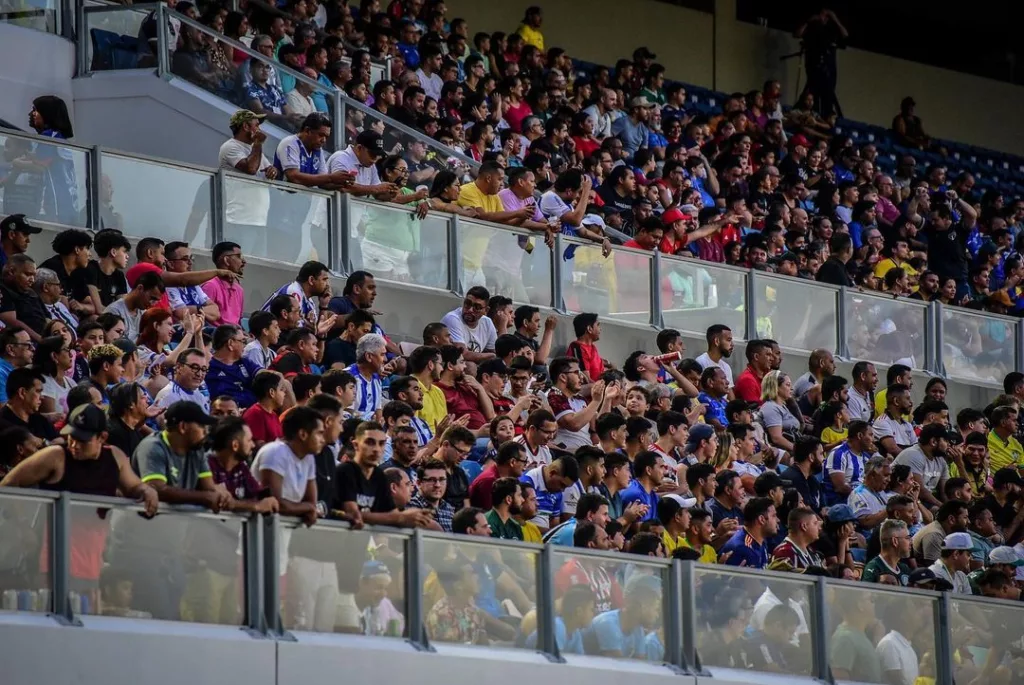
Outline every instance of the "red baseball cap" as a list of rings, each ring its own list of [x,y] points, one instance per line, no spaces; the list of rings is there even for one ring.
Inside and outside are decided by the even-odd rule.
[[[789,144],[792,146],[802,146],[806,148],[810,148],[810,143],[806,137],[802,134],[796,134],[789,139]]]
[[[669,226],[678,221],[685,220],[687,217],[679,208],[673,207],[664,212],[661,217],[664,225]]]

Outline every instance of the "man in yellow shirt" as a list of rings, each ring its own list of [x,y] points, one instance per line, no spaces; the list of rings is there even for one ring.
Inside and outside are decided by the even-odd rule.
[[[995,408],[991,414],[992,428],[988,436],[988,446],[991,469],[992,473],[1006,467],[1015,467],[1024,474],[1024,448],[1014,436],[1017,426],[1018,408],[1012,405],[1004,405]]]
[[[701,555],[698,561],[702,563],[717,563],[718,559],[716,551],[710,544],[715,532],[710,512],[700,508],[692,508],[690,512],[690,522],[685,538],[680,541],[680,545],[699,551]]]
[[[440,377],[443,366],[439,350],[435,347],[423,346],[414,350],[409,358],[409,368],[411,375],[415,377],[422,391],[422,408],[417,412],[417,416],[427,424],[435,436],[438,432],[438,425],[448,414],[446,401],[443,391],[436,384]]]
[[[903,239],[897,239],[894,244],[889,247],[889,256],[877,263],[874,272],[874,276],[879,279],[883,279],[886,273],[892,269],[898,267],[903,268],[908,277],[912,283],[916,283],[919,275],[919,272],[910,266],[907,262],[910,256],[910,250],[907,241]]]
[[[881,390],[875,394],[874,407],[876,417],[880,417],[885,413],[887,406],[887,387],[894,384],[900,384],[906,386],[909,392],[913,387],[913,376],[910,367],[902,364],[894,364],[887,369],[886,378],[886,388]],[[908,415],[904,419],[909,420]]]
[[[535,6],[527,7],[523,21],[516,32],[522,37],[525,44],[535,46],[541,53],[545,53],[544,38],[540,30],[543,19],[541,7]]]
[[[535,206],[529,205],[515,211],[506,211],[498,194],[501,189],[504,172],[495,162],[486,162],[481,165],[476,180],[461,186],[457,203],[460,207],[476,209],[476,218],[487,221],[515,225],[534,216]],[[466,278],[467,285],[483,284],[482,262],[484,253],[493,235],[493,231],[481,230],[469,230],[463,237],[463,267]]]
[[[537,525],[532,523],[531,519],[537,515],[538,503],[535,489],[530,483],[520,482],[521,489],[523,498],[523,502],[518,513],[514,513],[514,518],[520,525],[522,529],[523,537],[524,542],[542,544],[542,535]]]

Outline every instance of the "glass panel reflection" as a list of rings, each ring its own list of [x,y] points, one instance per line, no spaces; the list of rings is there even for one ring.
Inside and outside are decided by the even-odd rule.
[[[21,611],[44,612],[50,611],[52,586],[49,569],[48,539],[53,508],[53,501],[3,496],[0,500],[0,609],[7,611]]]
[[[60,5],[54,0],[1,0],[0,5],[0,22],[7,23],[24,28],[53,33],[58,33],[58,28]]]
[[[835,352],[837,348],[837,325],[838,313],[837,290],[812,285],[799,279],[771,278],[755,273],[755,287],[757,323],[756,337],[776,339],[782,347],[809,351],[822,348]],[[799,302],[799,306],[791,305]]]
[[[1017,320],[976,313],[957,307],[943,307],[940,324],[942,328],[942,359],[947,375],[971,381],[984,381],[1000,384],[1007,373],[1015,368],[1017,341]]]
[[[681,259],[662,256],[661,273],[664,280],[662,310],[665,327],[677,329],[684,333],[703,336],[710,325],[723,324],[730,327],[736,339],[746,339],[746,318],[745,314],[746,282],[747,275],[740,271],[717,269],[695,259]],[[669,300],[664,299],[666,290],[672,294]]]
[[[238,243],[244,255],[293,263],[302,263],[309,260],[317,260],[326,263],[328,259],[328,239],[331,196],[308,191],[298,186],[283,186],[246,180],[232,175],[225,175],[224,190],[225,214],[224,239]]]
[[[479,284],[487,287],[491,295],[503,295],[511,298],[514,302],[545,306],[552,306],[551,279],[551,249],[546,246],[542,236],[518,233],[502,227],[461,219],[459,223],[459,235],[462,257],[458,275],[463,290]]]
[[[0,135],[0,186],[2,215],[23,213],[29,218],[76,227],[88,227],[87,155],[84,151],[37,139]]]
[[[904,364],[916,369],[924,369],[927,363],[925,345],[926,340],[927,306],[922,304],[916,305],[907,300],[867,296],[862,293],[848,291],[846,295],[847,341],[850,356],[855,359],[890,365],[894,363]]]
[[[414,204],[404,206],[351,201],[349,205],[350,257],[350,271],[367,270],[380,279],[415,284],[421,286],[448,290],[448,225],[450,217],[446,215],[430,214],[420,218],[414,209]]]
[[[608,257],[604,256],[600,245],[564,241],[563,258],[563,305],[568,312],[592,312],[603,316],[642,323],[650,321],[650,272],[652,256],[638,251],[615,250]],[[663,279],[663,293],[668,295],[671,306],[671,290],[664,292],[669,280]]]
[[[526,647],[517,641],[517,636],[524,634],[531,624],[535,626],[536,579],[535,570],[537,551],[523,548],[478,544],[465,539],[442,539],[430,537],[423,541],[426,572],[423,589],[426,636],[432,641],[487,646]]]
[[[139,37],[143,35],[142,26],[148,17],[147,12],[126,8],[109,11],[87,11],[85,15],[85,31],[88,36],[86,54],[88,71],[101,71],[131,69],[156,66],[150,54],[148,45],[141,42]]]
[[[1006,684],[1024,682],[1024,663],[1021,659],[1021,626],[1024,621],[1024,607],[1019,605],[1020,589],[1015,586],[1013,569],[1009,568],[1008,578],[1000,581],[990,577],[985,579],[990,583],[982,589],[986,596],[1012,601],[1016,603],[985,603],[952,597],[950,603],[951,641],[954,652],[954,680],[958,683],[993,683]]]

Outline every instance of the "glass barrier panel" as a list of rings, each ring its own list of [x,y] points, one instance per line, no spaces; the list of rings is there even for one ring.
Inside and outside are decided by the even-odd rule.
[[[184,240],[194,247],[212,247],[211,214],[211,173],[105,153],[102,157],[101,213],[104,227],[122,229],[128,236],[143,237],[152,236],[167,241]]]
[[[716,268],[696,259],[681,259],[661,256],[661,276],[664,282],[662,294],[662,311],[664,326],[686,333],[703,337],[708,327],[714,324],[724,324],[730,327],[735,339],[746,339],[746,272]],[[666,291],[671,293],[670,299],[666,301]]]
[[[308,529],[305,525],[283,524],[280,528],[280,588],[282,625],[288,630],[328,633],[347,633],[401,638],[406,632],[407,605],[405,595],[405,537],[318,525]]]
[[[652,255],[636,251],[617,249],[607,256],[603,255],[600,244],[563,241],[562,260],[562,296],[564,309],[571,313],[588,312],[596,313],[600,316],[647,324],[650,320],[650,275]],[[668,294],[669,302],[663,302],[663,306],[671,305],[671,291],[666,292],[667,279],[662,278],[663,299]]]
[[[300,186],[285,186],[249,180],[225,174],[224,189],[225,215],[224,239],[238,243],[246,256],[300,264],[311,259],[328,263],[328,238],[333,195],[312,192]]]
[[[913,302],[904,298],[879,297],[849,290],[846,293],[846,327],[849,356],[854,359],[874,362],[888,366],[896,363],[923,370],[927,367],[926,344],[928,309],[926,304]]]
[[[814,675],[812,619],[814,609],[812,601],[814,585],[808,581],[751,573],[717,570],[695,565],[697,632],[695,643],[700,663],[706,668],[748,669],[809,677]]]
[[[49,33],[57,33],[60,10],[60,4],[55,0],[0,0],[0,22]]]
[[[378,82],[387,78],[388,67],[385,64],[371,61],[370,66],[370,86],[371,90],[376,84]]]
[[[937,682],[937,638],[935,630],[938,599],[935,595],[878,590],[878,586],[863,589],[847,585],[829,585],[826,591],[829,642],[828,657],[833,676],[838,683],[851,682],[885,685],[896,682],[902,683]]]
[[[357,201],[351,198],[349,204],[348,230],[350,238],[348,271],[365,270],[374,274],[376,278],[444,290],[448,290],[448,233],[449,215],[432,213],[420,218],[415,209],[420,201],[402,205],[397,204]],[[404,197],[413,197],[411,192]]]
[[[555,621],[556,642],[562,654],[576,654],[646,661],[657,663],[664,662],[667,622],[663,604],[668,570],[664,564],[644,564],[639,558],[627,556],[621,561],[600,557],[591,557],[558,548],[555,552],[554,596],[557,614]],[[536,632],[527,637],[528,646],[535,647]]]
[[[28,218],[74,227],[89,228],[88,193],[88,159],[85,151],[38,139],[4,135],[0,134],[0,147],[3,153],[0,159],[0,215],[23,214]]]
[[[142,68],[155,68],[156,39],[154,18],[150,13],[125,7],[107,11],[85,11],[85,33],[88,37],[85,48],[87,71],[93,72]]]
[[[528,634],[536,624],[536,565],[538,550],[509,545],[503,546],[473,542],[471,537],[458,536],[446,539],[428,537],[423,539],[424,569],[423,601],[426,635],[430,641],[486,646],[526,648],[520,637]]]
[[[516,302],[548,307],[552,306],[551,250],[545,243],[542,234],[529,235],[492,224],[486,224],[460,218],[458,232],[462,257],[457,274],[463,291],[477,285],[486,286],[491,295],[504,295]]]
[[[137,509],[116,508],[83,502],[73,502],[71,510],[72,557],[71,570],[72,605],[79,613],[240,626],[245,619],[244,540],[243,535],[245,522],[240,518],[194,513],[162,513],[152,519],[145,519]]]
[[[296,133],[307,115],[317,111],[328,115],[333,122],[333,94],[335,89],[322,73],[317,80],[318,86],[300,80],[282,68],[282,64],[273,58],[260,55],[260,45],[253,45],[251,53],[229,44],[227,37],[173,12],[169,19],[180,23],[180,36],[177,47],[169,45],[171,52],[168,63],[173,74],[208,92],[241,108],[267,114],[266,122],[288,133]],[[281,138],[270,129],[267,134],[276,140]],[[273,157],[273,151],[268,149],[268,157]],[[295,70],[301,72],[301,68],[296,65]]]
[[[942,328],[942,342],[941,357],[946,373],[949,377],[972,381],[983,381],[1000,384],[1007,373],[1015,369],[1017,342],[1017,320],[972,312],[958,307],[943,307],[940,324]]]
[[[954,652],[954,670],[953,677],[956,683],[1024,683],[1024,663],[1020,659],[1022,627],[1024,623],[1024,609],[1017,600],[1013,604],[1001,603],[990,603],[967,599],[959,599],[962,595],[953,594],[950,601],[951,645]],[[1020,590],[1014,587],[1013,572],[1011,567],[1009,582],[997,591],[1001,599],[1019,600]]]
[[[820,348],[828,349],[833,352],[837,351],[838,290],[816,286],[799,279],[766,277],[755,272],[754,279],[756,326],[755,337],[775,339],[783,347],[809,351]]]
[[[52,584],[48,548],[54,504],[52,500],[4,495],[0,500],[0,610],[9,611],[44,612],[51,611]]]

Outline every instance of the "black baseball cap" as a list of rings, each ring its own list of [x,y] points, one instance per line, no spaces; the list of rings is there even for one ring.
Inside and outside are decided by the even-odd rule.
[[[1016,468],[1008,467],[997,470],[993,475],[993,487],[998,488],[1002,488],[1008,485],[1015,485],[1024,487],[1024,481]]]
[[[383,137],[375,131],[370,130],[366,130],[357,134],[356,143],[366,148],[372,155],[381,156],[385,154]]]
[[[920,568],[911,572],[908,578],[909,587],[917,587],[939,591],[949,591],[953,589],[953,585],[944,579],[939,577],[929,568]]]
[[[105,412],[95,405],[90,403],[79,406],[72,410],[66,423],[60,434],[64,436],[69,436],[78,441],[89,441],[99,434],[107,431],[107,418]]]
[[[27,222],[24,214],[13,214],[0,221],[0,236],[6,235],[11,232],[18,232],[26,234],[38,234],[42,232],[42,229]]]
[[[187,400],[179,400],[169,406],[165,414],[165,418],[167,426],[175,426],[182,423],[195,423],[207,426],[212,426],[216,424],[218,419],[205,412],[202,407],[195,403]]]

